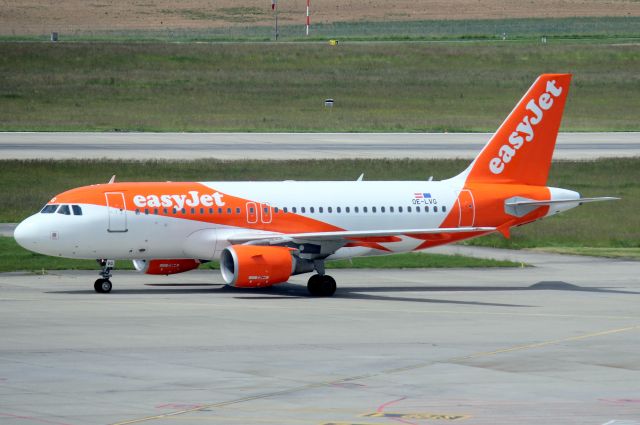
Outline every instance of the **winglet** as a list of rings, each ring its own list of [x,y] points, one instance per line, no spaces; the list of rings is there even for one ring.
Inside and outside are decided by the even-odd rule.
[[[116,176],[117,175],[113,175],[109,181],[108,184],[111,184],[115,182]]]

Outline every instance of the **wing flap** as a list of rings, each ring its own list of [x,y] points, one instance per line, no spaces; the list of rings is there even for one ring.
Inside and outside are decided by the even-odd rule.
[[[313,232],[288,234],[276,233],[243,233],[229,236],[227,239],[231,244],[267,244],[274,245],[292,242],[325,241],[335,241],[348,240],[354,238],[386,237],[406,235],[429,234],[464,233],[483,233],[496,231],[496,227],[458,227],[456,228],[436,228],[414,229],[375,230],[357,231],[347,231]]]

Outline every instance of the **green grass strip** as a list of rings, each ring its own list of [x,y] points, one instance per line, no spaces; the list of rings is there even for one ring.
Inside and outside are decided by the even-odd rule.
[[[638,84],[640,51],[635,43],[611,42],[562,42],[553,40],[546,44],[535,42],[413,43],[345,43],[333,48],[324,43],[229,43],[205,44],[153,43],[0,43],[0,130],[73,131],[345,131],[349,132],[474,131],[495,131],[537,76],[544,72],[572,72],[574,77],[563,121],[563,131],[621,131],[640,130]],[[324,107],[326,97],[336,100],[331,111]]]

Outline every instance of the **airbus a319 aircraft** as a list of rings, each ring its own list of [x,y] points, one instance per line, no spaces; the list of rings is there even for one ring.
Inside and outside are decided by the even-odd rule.
[[[316,272],[308,281],[309,294],[316,296],[332,296],[336,289],[336,281],[324,272],[326,260],[416,251],[497,232],[509,237],[510,228],[550,216],[588,202],[615,198],[582,198],[574,191],[546,186],[555,143],[570,85],[571,74],[544,74],[538,78],[468,168],[455,177],[441,181],[366,181],[200,182],[145,182],[100,184],[73,189],[55,196],[39,212],[20,223],[14,233],[16,241],[27,250],[54,256],[98,260],[102,268],[93,288],[100,293],[110,292],[114,260],[130,259],[138,271],[149,274],[164,275],[187,272],[210,260],[219,260],[224,283],[235,287],[252,288],[270,286],[287,281],[291,275]]]

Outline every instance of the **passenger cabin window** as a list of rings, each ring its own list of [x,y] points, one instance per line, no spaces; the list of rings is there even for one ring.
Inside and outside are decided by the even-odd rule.
[[[54,213],[58,209],[59,205],[46,205],[41,211],[41,213],[45,214],[49,214]]]
[[[442,211],[443,213],[446,212],[446,206],[442,206]]]
[[[437,213],[438,212],[438,208],[439,207],[435,206],[433,208],[434,213]]]
[[[71,215],[71,213],[68,205],[61,205],[57,212],[60,214],[67,215]]]

